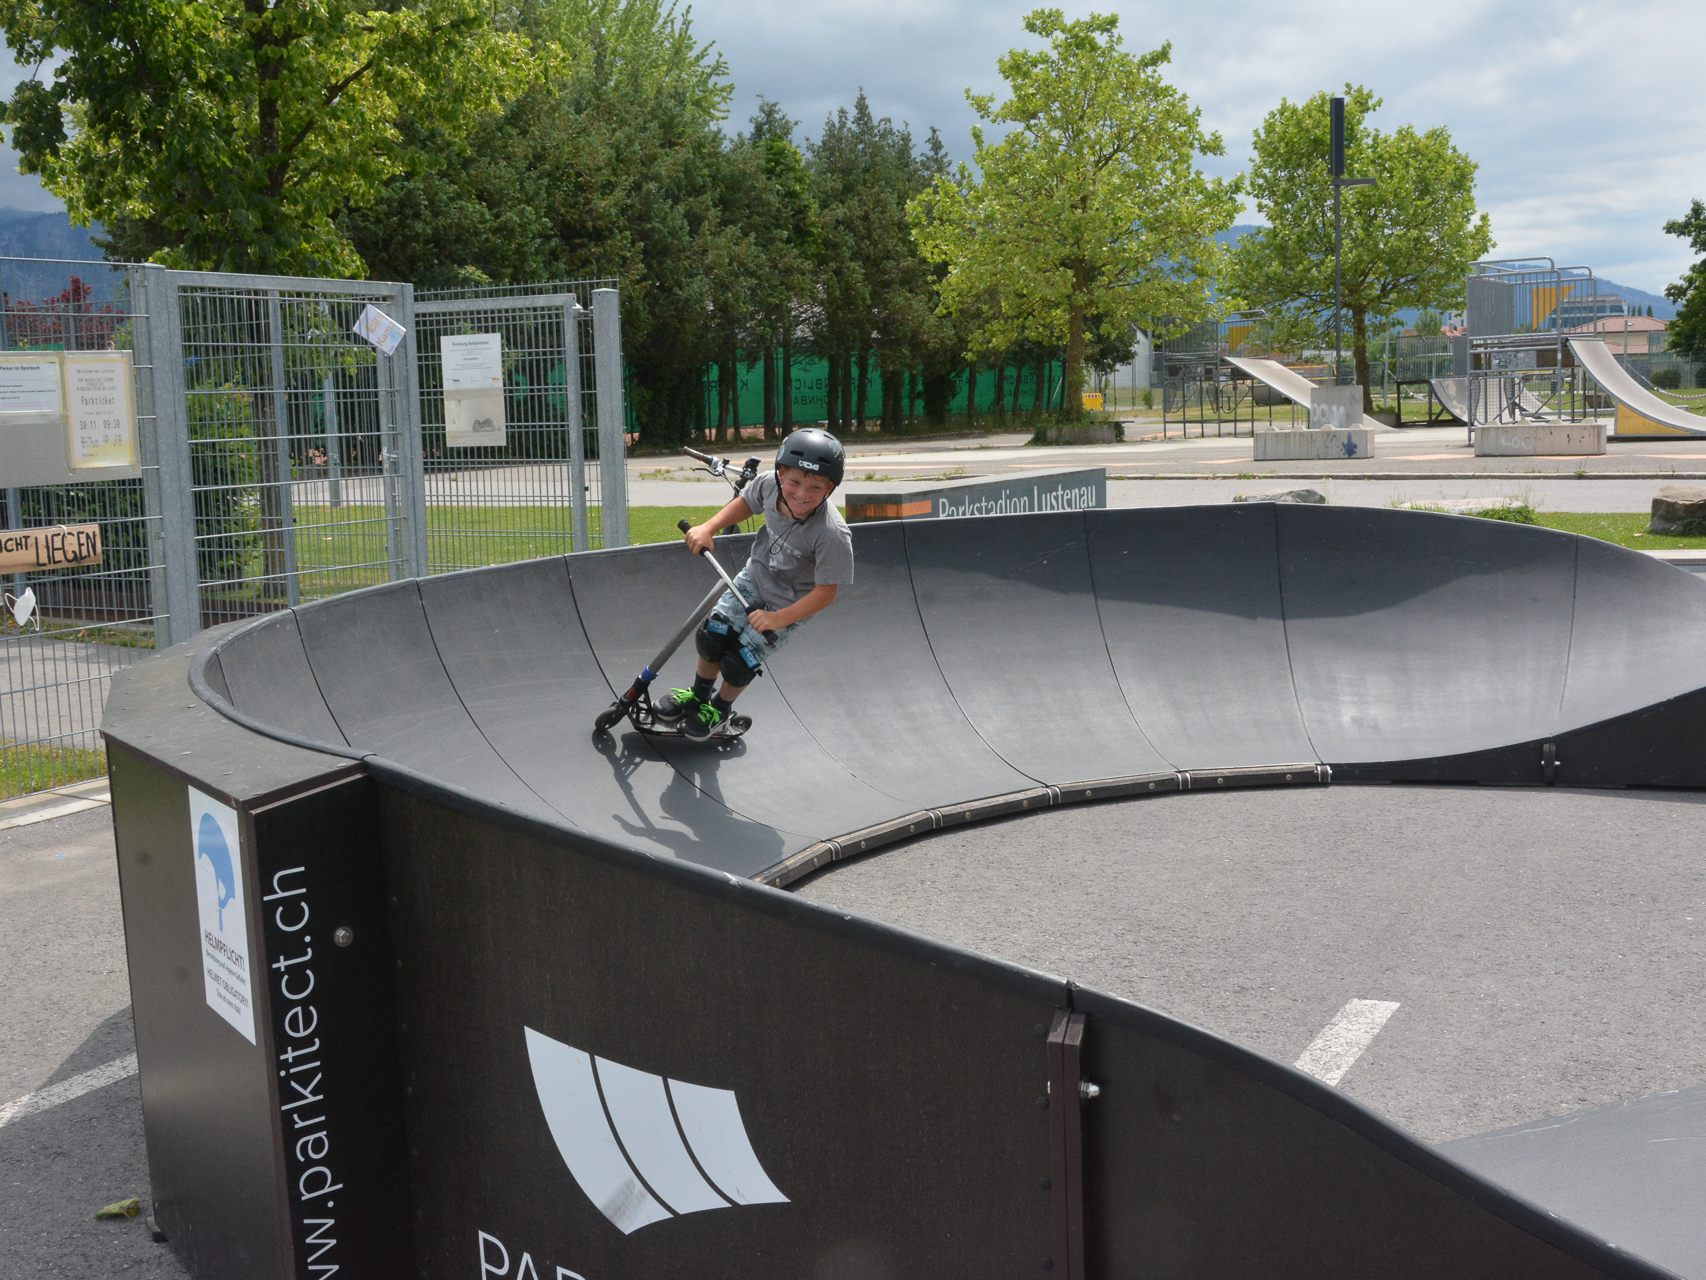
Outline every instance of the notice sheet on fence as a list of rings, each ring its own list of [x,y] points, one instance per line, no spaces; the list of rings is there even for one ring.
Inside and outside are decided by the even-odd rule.
[[[444,393],[446,444],[452,448],[485,447],[506,447],[507,437],[502,372],[502,345],[500,333],[446,335],[440,338]]]
[[[66,393],[67,423],[67,460],[73,472],[110,468],[135,468],[138,464],[137,436],[132,353],[125,351],[102,352],[68,352],[63,355]]]
[[[57,352],[47,353],[0,353],[0,413],[23,413],[56,415],[62,412],[60,356]]]

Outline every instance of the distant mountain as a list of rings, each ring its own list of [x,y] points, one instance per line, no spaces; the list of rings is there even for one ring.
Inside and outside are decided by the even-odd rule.
[[[92,235],[100,233],[100,227],[80,228],[72,225],[67,214],[61,211],[33,212],[0,207],[0,256],[17,257],[55,258],[77,260],[101,260],[102,254],[92,241]]]
[[[1600,293],[1623,297],[1632,314],[1638,311],[1645,315],[1645,308],[1650,305],[1654,318],[1666,320],[1675,319],[1678,305],[1661,294],[1655,294],[1600,278],[1598,282]]]
[[[1599,278],[1597,282],[1600,294],[1622,297],[1632,313],[1645,314],[1645,307],[1652,306],[1654,318],[1669,320],[1675,318],[1677,305],[1661,293],[1653,293]],[[1264,229],[1260,225],[1238,224],[1216,235],[1213,239],[1230,248],[1247,234]],[[1400,313],[1400,320],[1406,324],[1413,322],[1417,313],[1411,309]]]
[[[0,289],[10,300],[40,302],[56,297],[67,289],[73,275],[81,278],[94,290],[93,300],[96,305],[110,301],[122,278],[114,270],[79,267],[77,263],[101,263],[103,255],[90,238],[101,229],[74,227],[64,212],[34,212],[0,207]],[[35,263],[28,259],[49,259]]]

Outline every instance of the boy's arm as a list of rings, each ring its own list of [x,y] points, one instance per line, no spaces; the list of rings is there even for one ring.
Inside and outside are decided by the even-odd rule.
[[[828,607],[836,600],[840,585],[827,583],[814,586],[812,590],[788,607],[774,612],[762,610],[749,615],[749,624],[759,631],[777,631],[806,619]]]
[[[707,521],[688,530],[684,537],[688,546],[696,555],[711,550],[715,533],[728,525],[737,524],[750,517],[753,513],[745,498],[737,495],[717,513]]]

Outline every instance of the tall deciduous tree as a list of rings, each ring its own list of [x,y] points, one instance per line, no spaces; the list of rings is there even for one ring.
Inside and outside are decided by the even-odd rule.
[[[751,245],[723,205],[731,183],[728,148],[718,128],[732,90],[722,58],[693,32],[688,13],[668,0],[537,0],[517,8],[517,23],[536,48],[541,76],[501,119],[488,122],[461,142],[442,131],[420,131],[419,147],[430,159],[391,180],[373,203],[343,221],[376,275],[425,285],[533,282],[568,278],[613,277],[621,283],[624,351],[633,374],[630,404],[649,441],[684,441],[702,412],[702,365],[720,355],[727,318],[743,319],[751,309]]]
[[[1695,198],[1686,217],[1669,221],[1663,226],[1666,233],[1686,238],[1695,253],[1703,255],[1687,272],[1682,279],[1666,288],[1666,296],[1680,305],[1678,311],[1668,330],[1670,348],[1696,360],[1706,359],[1706,204]]]
[[[1201,128],[1200,113],[1161,74],[1171,57],[1169,44],[1141,55],[1125,51],[1115,15],[1094,15],[1069,23],[1060,10],[1044,8],[1027,15],[1023,24],[1045,47],[1010,51],[997,64],[1011,91],[1006,101],[968,92],[966,97],[985,123],[1010,127],[1000,141],[988,141],[980,124],[973,131],[977,175],[963,165],[912,203],[910,220],[925,257],[948,268],[938,287],[944,310],[975,317],[972,352],[1003,352],[1026,340],[1066,350],[1066,412],[1078,413],[1090,325],[1121,341],[1134,329],[1205,315],[1219,254],[1212,235],[1230,226],[1238,209],[1235,183],[1209,178],[1197,168],[1197,156],[1221,154],[1221,139]]]
[[[1408,124],[1387,135],[1367,123],[1381,101],[1360,85],[1345,87],[1346,175],[1373,179],[1373,185],[1343,189],[1341,194],[1343,311],[1366,412],[1372,411],[1368,351],[1370,334],[1406,307],[1461,309],[1469,266],[1493,247],[1488,217],[1477,213],[1474,192],[1475,162],[1452,145],[1449,131],[1440,126],[1420,133]],[[1247,305],[1309,317],[1330,329],[1334,302],[1334,234],[1332,177],[1329,170],[1330,95],[1323,91],[1300,105],[1283,100],[1256,131],[1247,189],[1269,225],[1244,237],[1233,250],[1229,286]]]
[[[204,0],[189,4],[109,4],[67,0],[0,0],[0,27],[19,62],[41,64],[58,55],[50,74],[21,83],[4,112],[23,167],[64,201],[74,221],[100,220],[118,235],[117,248],[192,267],[266,271],[358,273],[362,264],[334,220],[341,210],[369,199],[412,159],[398,127],[401,116],[455,130],[491,110],[529,73],[525,41],[495,30],[489,0],[415,0],[398,4],[361,0]]]

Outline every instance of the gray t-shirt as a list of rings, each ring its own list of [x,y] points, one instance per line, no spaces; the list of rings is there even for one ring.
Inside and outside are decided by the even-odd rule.
[[[831,495],[804,521],[793,520],[779,504],[780,485],[773,472],[766,472],[752,479],[740,494],[754,513],[763,514],[765,525],[756,536],[747,567],[749,577],[760,591],[763,605],[772,612],[790,606],[819,584],[849,585],[854,581],[854,561],[850,532]]]

